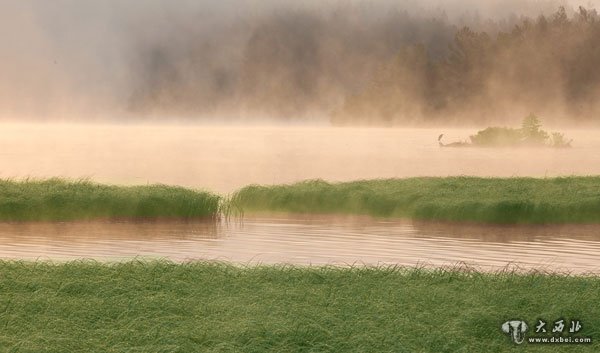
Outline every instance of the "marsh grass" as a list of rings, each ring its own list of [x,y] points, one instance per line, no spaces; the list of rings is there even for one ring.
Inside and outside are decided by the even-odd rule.
[[[424,177],[418,178],[369,180],[341,183],[330,183],[320,180],[312,180],[289,185],[262,186],[256,185],[246,186],[227,198],[212,193],[165,185],[121,186],[99,184],[86,180],[74,181],[59,179],[14,181],[0,179],[0,221],[136,220],[163,220],[210,219],[237,217],[259,212],[346,214],[426,220],[514,224],[525,223],[600,223],[600,177],[526,178]]]
[[[110,220],[125,219],[139,220],[144,219],[182,219],[215,218],[220,214],[220,197],[211,193],[164,185],[125,186],[105,185],[85,180],[76,181],[54,178],[46,180],[0,180],[0,221],[54,221],[106,219]]]
[[[519,178],[439,177],[369,180],[339,183],[330,183],[320,180],[313,180],[287,185],[265,186],[253,185],[243,188],[233,195],[232,201],[246,213],[269,212],[339,214],[349,214],[405,218],[425,220],[511,224],[529,223],[533,224],[556,223],[600,223],[600,177],[593,177]]]
[[[274,266],[264,267],[240,267],[217,263],[132,262],[111,264],[76,262],[61,264],[18,262],[0,262],[0,351],[15,352],[348,352],[499,352],[520,351],[545,352],[551,347],[544,345],[535,346],[526,344],[516,347],[499,328],[505,320],[519,318],[532,323],[538,318],[549,320],[578,318],[584,325],[580,335],[600,339],[600,308],[597,304],[600,282],[597,277],[576,277],[536,273],[522,274],[511,272],[489,274],[451,269],[412,269],[397,267],[355,268]],[[574,346],[551,346],[552,351],[597,352],[597,344]]]

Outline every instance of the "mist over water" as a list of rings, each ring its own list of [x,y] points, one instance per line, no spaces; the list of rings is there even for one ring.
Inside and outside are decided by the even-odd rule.
[[[89,178],[101,182],[119,184],[136,184],[159,183],[199,188],[226,194],[249,184],[278,184],[318,178],[330,181],[350,181],[360,179],[469,175],[478,176],[528,176],[537,177],[600,174],[600,141],[596,138],[597,132],[592,130],[565,131],[574,140],[572,149],[541,148],[439,148],[437,140],[440,129],[350,128],[318,127],[271,127],[147,125],[116,126],[112,125],[21,124],[16,125],[4,125],[0,131],[0,178],[48,177]],[[464,139],[475,132],[471,129],[444,129],[448,141]]]
[[[541,13],[550,16],[563,4],[570,19],[575,17],[579,2],[569,1],[376,1],[311,1],[297,2],[228,0],[222,1],[113,0],[93,1],[58,0],[50,2],[39,0],[19,1],[1,0],[0,7],[0,117],[6,120],[137,120],[254,121],[268,118],[285,121],[331,121],[353,124],[368,122],[403,124],[426,118],[434,113],[420,106],[404,105],[400,108],[370,99],[364,109],[364,97],[388,63],[414,45],[423,47],[432,63],[446,60],[456,34],[464,25],[477,32],[484,31],[492,37],[503,31],[510,31],[526,17],[536,20]],[[540,106],[538,99],[515,110],[513,119],[520,119],[522,111],[536,111]],[[421,86],[422,78],[400,75],[408,80],[410,92]],[[453,109],[440,110],[455,122],[464,111]],[[474,115],[482,114],[481,105],[464,105]],[[385,111],[393,108],[403,116],[390,119]],[[406,102],[423,100],[422,96],[403,95]],[[503,102],[508,99],[502,90],[492,90]],[[559,90],[555,96],[542,93],[540,99],[566,96]],[[588,116],[595,108],[585,107],[580,114]],[[512,112],[500,106],[497,110],[508,117]],[[398,100],[385,90],[377,95]],[[432,95],[448,104],[446,95]],[[597,5],[589,1],[580,5],[592,8]],[[559,79],[553,87],[563,87]],[[488,118],[499,116],[483,112]],[[353,104],[363,108],[355,110]]]

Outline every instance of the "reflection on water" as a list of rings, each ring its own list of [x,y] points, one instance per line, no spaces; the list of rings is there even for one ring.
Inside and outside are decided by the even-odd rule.
[[[581,174],[600,174],[600,140],[596,130],[565,131],[566,135],[574,140],[572,149],[537,148],[533,149],[487,148],[438,148],[437,136],[443,132],[447,142],[466,139],[478,129],[409,129],[375,128],[285,127],[132,126],[115,126],[43,124],[33,125],[0,125],[0,177],[46,177],[61,176],[74,178],[91,177],[97,181],[113,183],[162,183],[204,188],[219,192],[230,192],[251,183],[271,184],[318,178],[335,181],[375,178],[422,176],[473,175],[482,176],[547,176]]]
[[[524,269],[534,268],[553,271],[589,272],[600,273],[600,225],[564,226],[483,226],[380,220],[357,218],[315,217],[309,219],[289,217],[247,218],[243,221],[219,224],[166,222],[146,223],[28,223],[0,224],[0,257],[7,259],[41,259],[62,260],[86,258],[104,261],[123,260],[134,258],[165,258],[177,261],[198,259],[230,261],[237,263],[349,264],[449,265],[463,263],[482,269],[498,269],[513,263]]]

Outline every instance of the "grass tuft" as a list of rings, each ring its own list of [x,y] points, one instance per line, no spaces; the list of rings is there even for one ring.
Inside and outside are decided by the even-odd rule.
[[[27,179],[22,181],[0,180],[0,221],[58,221],[108,219],[182,219],[215,218],[219,216],[221,197],[207,192],[187,189],[180,187],[162,185],[124,186],[104,185],[85,180],[73,181],[54,178],[46,180],[35,180]]]

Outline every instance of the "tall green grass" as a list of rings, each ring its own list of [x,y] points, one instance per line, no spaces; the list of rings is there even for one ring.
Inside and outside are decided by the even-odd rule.
[[[104,185],[85,180],[73,181],[56,179],[26,181],[0,180],[0,221],[49,221],[111,219],[145,219],[168,218],[182,219],[213,218],[218,216],[221,197],[214,194],[177,187],[161,185],[133,186],[124,186]]]
[[[528,321],[532,335],[537,318],[543,319],[550,325],[559,318],[580,320],[583,328],[578,334],[600,340],[600,280],[596,277],[577,277],[531,274],[487,274],[449,270],[434,270],[391,268],[305,268],[284,266],[242,268],[223,264],[200,263],[176,264],[160,262],[131,262],[108,265],[86,262],[60,264],[9,262],[0,262],[0,351],[5,352],[364,352],[598,352],[598,343],[583,345],[515,345],[501,329],[502,323],[513,318]]]
[[[231,203],[246,213],[259,212],[277,212],[367,215],[381,217],[398,217],[424,220],[499,223],[600,223],[600,177],[522,178],[433,177],[416,178],[356,181],[341,183],[330,183],[320,180],[312,180],[289,185],[264,186],[254,185],[243,188],[233,195]]]
[[[0,179],[0,221],[51,221],[113,219],[183,219],[214,218],[240,210],[245,213],[262,212],[314,213],[327,214],[348,214],[444,221],[459,221],[493,223],[600,223],[600,177],[526,178],[425,177],[421,178],[370,180],[342,183],[330,183],[320,180],[307,181],[289,185],[263,186],[253,185],[242,188],[228,200],[212,193],[165,185],[127,186],[104,185],[85,180],[73,181],[58,179],[13,181]]]

